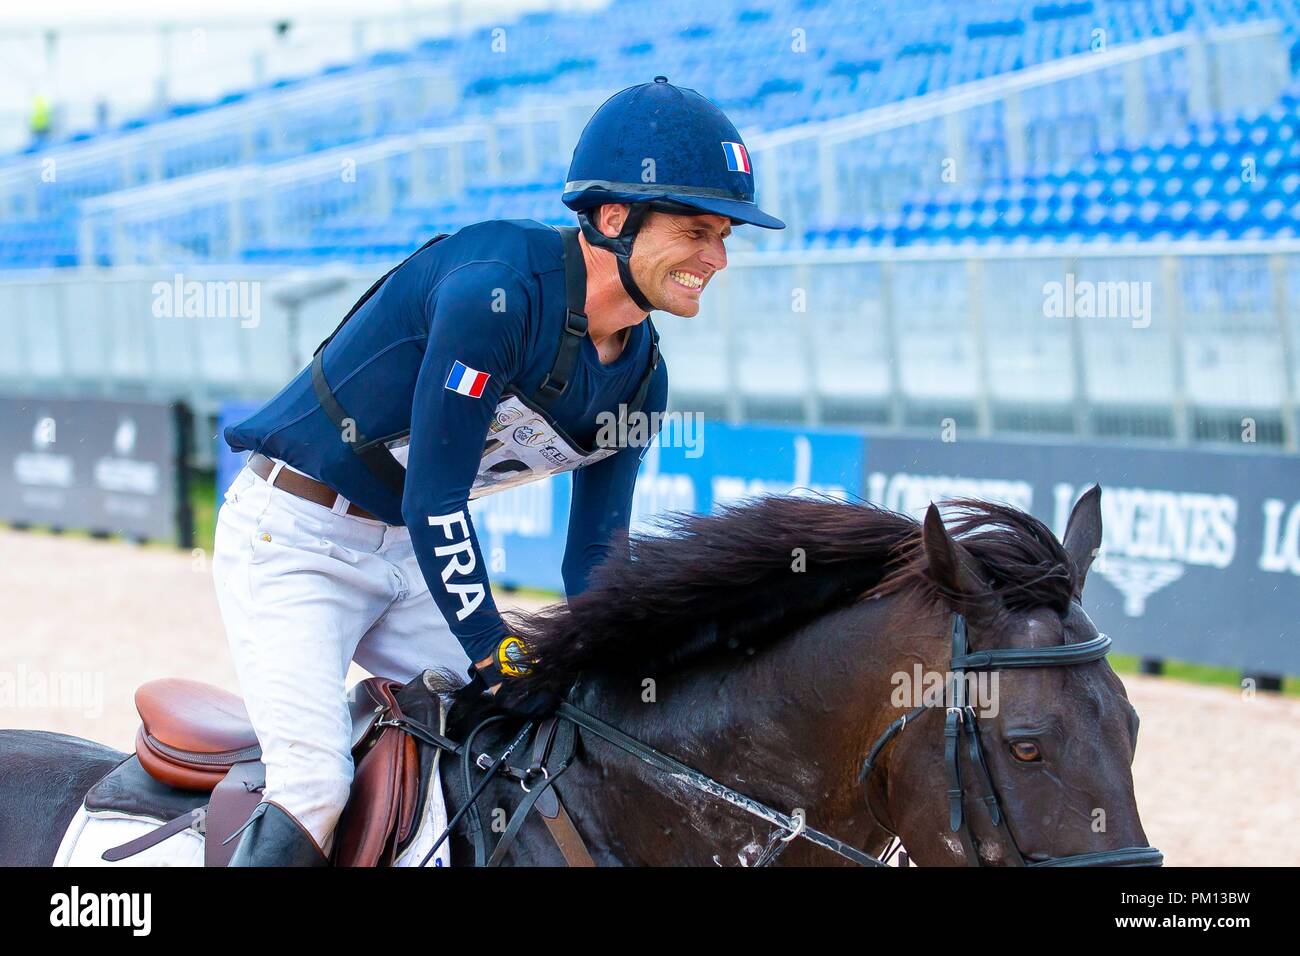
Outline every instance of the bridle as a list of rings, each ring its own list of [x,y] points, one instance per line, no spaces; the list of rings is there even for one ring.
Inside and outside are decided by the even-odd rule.
[[[1027,863],[1005,817],[984,756],[976,711],[966,698],[966,672],[1071,666],[1098,661],[1107,655],[1112,641],[1106,634],[1084,642],[1044,648],[1008,648],[970,652],[964,615],[954,612],[952,628],[952,653],[949,667],[952,692],[951,704],[945,708],[944,749],[949,810],[949,828],[959,841],[968,866],[981,866],[965,810],[966,793],[962,783],[961,752],[964,739],[968,757],[984,791],[978,800],[984,804],[991,822],[1010,851],[1012,865],[1038,867],[1075,867],[1100,866],[1132,867],[1161,866],[1164,855],[1155,847],[1130,847],[1051,858]],[[870,802],[870,777],[884,748],[908,725],[931,707],[922,705],[892,723],[873,744],[860,773],[868,811],[877,825],[897,838],[892,829],[882,824]]]
[[[1085,642],[1045,648],[1009,648],[970,652],[964,616],[955,612],[952,624],[952,652],[950,666],[953,690],[951,705],[945,708],[945,762],[948,780],[949,828],[958,838],[968,865],[981,866],[965,810],[966,793],[961,781],[961,744],[965,741],[969,760],[982,782],[983,793],[979,798],[1010,851],[1013,865],[1040,867],[1076,867],[1099,866],[1131,867],[1162,866],[1164,856],[1155,847],[1129,847],[1026,862],[1005,818],[981,746],[976,712],[966,698],[965,675],[970,671],[1071,666],[1099,661],[1107,655],[1112,640],[1104,634]],[[861,866],[887,867],[900,842],[897,834],[877,817],[870,799],[871,775],[883,750],[903,729],[933,707],[922,705],[890,724],[870,749],[859,774],[868,812],[877,826],[894,838],[878,858],[808,825],[801,810],[787,814],[737,791],[634,738],[566,700],[558,706],[556,717],[592,734],[696,791],[735,807],[775,827],[751,866],[767,866],[797,839],[803,839]],[[476,764],[486,773],[425,857],[424,866],[495,775],[504,771],[520,778],[531,797],[550,787],[569,764],[574,737],[557,771],[548,773],[544,763],[521,772],[509,766],[507,759],[530,735],[535,724],[528,722],[495,760],[482,754]],[[419,738],[466,756],[471,744],[457,745],[434,734],[420,732]],[[510,841],[503,838],[492,860],[503,857]],[[527,782],[541,772],[543,781],[530,792]],[[531,803],[526,803],[515,815],[521,825]],[[489,723],[505,718],[489,717],[470,736]],[[512,820],[510,840],[519,832]]]
[[[965,617],[954,612],[952,627],[952,653],[949,668],[952,675],[953,699],[945,711],[945,760],[948,780],[949,826],[960,842],[968,865],[981,866],[965,811],[966,793],[961,781],[961,744],[965,741],[968,758],[982,781],[983,795],[979,797],[1009,849],[1013,865],[1037,867],[1076,867],[1099,866],[1130,867],[1162,866],[1163,854],[1155,847],[1129,847],[1026,862],[1003,813],[980,743],[977,715],[966,696],[966,672],[1024,668],[1064,667],[1095,662],[1107,656],[1112,641],[1103,634],[1089,641],[1046,648],[1008,648],[970,652]],[[805,839],[861,866],[886,866],[897,847],[898,836],[878,819],[870,800],[871,773],[885,747],[908,725],[931,707],[922,705],[890,724],[870,749],[860,773],[868,812],[878,826],[896,839],[877,858],[808,826],[802,814],[787,815],[728,787],[629,736],[567,702],[560,705],[559,715],[664,773],[713,798],[726,802],[776,827],[753,865],[767,866],[797,838]]]

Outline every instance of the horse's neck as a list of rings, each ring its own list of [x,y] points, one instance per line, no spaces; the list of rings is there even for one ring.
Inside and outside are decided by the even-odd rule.
[[[870,743],[890,719],[887,715],[891,674],[899,668],[900,649],[887,630],[897,611],[889,600],[861,604],[833,613],[751,656],[738,649],[734,658],[714,657],[700,665],[652,680],[621,676],[584,680],[578,702],[633,736],[724,783],[786,811],[800,806],[825,823],[837,813],[851,826],[865,826],[855,774]],[[642,778],[627,785],[639,791],[643,811],[658,801],[678,802],[678,810],[660,812],[680,824],[682,804],[693,814],[708,799],[683,792],[670,781],[645,772],[632,757],[600,748],[589,756],[593,779],[609,782],[632,776]]]

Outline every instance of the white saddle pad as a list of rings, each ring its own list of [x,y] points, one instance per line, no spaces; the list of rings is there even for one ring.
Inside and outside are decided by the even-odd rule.
[[[64,835],[54,862],[55,866],[82,867],[135,866],[204,866],[204,837],[196,830],[186,828],[149,849],[112,864],[101,857],[104,852],[147,834],[161,825],[158,820],[108,811],[88,812],[83,804],[78,810]],[[440,753],[435,756],[417,835],[393,864],[397,867],[417,867],[447,824],[446,803],[441,783]],[[445,841],[427,865],[438,867],[449,867],[449,849]]]

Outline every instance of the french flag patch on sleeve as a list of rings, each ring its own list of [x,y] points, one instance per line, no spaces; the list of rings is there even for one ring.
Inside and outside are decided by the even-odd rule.
[[[480,398],[490,377],[489,373],[478,371],[468,367],[459,361],[455,361],[444,387],[459,394],[475,398]]]
[[[752,174],[752,170],[746,149],[743,144],[735,142],[721,142],[725,154],[728,170]]]

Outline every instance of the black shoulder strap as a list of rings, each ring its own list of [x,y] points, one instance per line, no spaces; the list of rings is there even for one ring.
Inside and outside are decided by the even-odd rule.
[[[324,375],[322,351],[317,351],[313,358],[311,372],[313,391],[322,408],[338,430],[343,441],[348,444],[371,472],[399,495],[404,494],[405,470],[383,442],[372,442],[361,430],[354,419],[349,416],[337,400]]]
[[[343,409],[325,377],[323,366],[323,353],[325,348],[352,317],[374,294],[392,274],[421,252],[449,235],[439,234],[425,243],[417,250],[382,276],[358,299],[335,329],[315,350],[311,366],[311,378],[314,393],[322,408],[338,430],[343,441],[348,444],[373,474],[400,495],[404,492],[405,470],[383,442],[372,442],[361,430],[356,420]]]
[[[579,230],[574,227],[557,228],[562,237],[566,292],[566,312],[564,328],[550,372],[543,379],[534,401],[549,411],[550,405],[565,393],[579,359],[583,338],[588,334],[588,320],[585,310],[586,286],[586,268],[578,238]],[[651,339],[649,363],[632,401],[627,407],[629,412],[638,413],[642,410],[652,380],[660,360],[657,331],[647,315],[646,320]]]
[[[406,472],[383,441],[369,439],[338,401],[324,374],[323,351],[343,327],[395,271],[416,255],[447,236],[441,233],[430,240],[375,282],[353,306],[335,329],[316,349],[311,366],[311,379],[316,398],[345,441],[373,474],[400,495],[404,492]],[[544,379],[534,400],[545,409],[566,391],[580,356],[582,341],[588,331],[588,321],[585,313],[586,271],[576,228],[561,228],[566,286],[566,311],[565,326],[551,370]],[[627,407],[629,412],[641,412],[659,360],[658,333],[646,317],[651,338],[649,363],[632,401]]]
[[[566,311],[564,328],[550,372],[542,380],[535,401],[546,407],[562,396],[566,391],[579,359],[582,342],[588,331],[588,320],[585,311],[586,283],[586,268],[578,238],[578,228],[562,227],[557,230],[562,236],[566,294]]]

